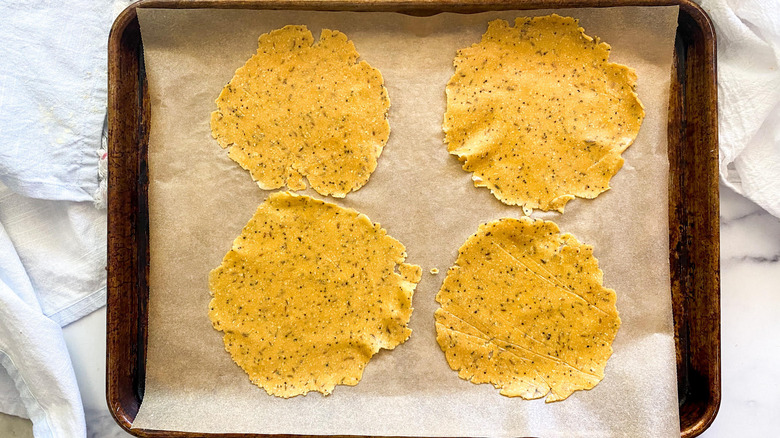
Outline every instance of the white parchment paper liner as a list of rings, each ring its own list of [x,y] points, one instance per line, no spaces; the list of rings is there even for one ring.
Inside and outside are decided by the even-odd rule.
[[[149,148],[151,253],[148,344],[145,395],[133,427],[201,432],[243,432],[308,434],[458,436],[626,436],[679,437],[678,400],[670,293],[667,203],[667,104],[677,13],[676,6],[483,13],[474,15],[443,14],[422,18],[386,13],[138,9],[153,113]],[[625,167],[610,181],[613,189],[592,200],[574,200],[567,205],[565,214],[547,213],[533,216],[554,220],[562,230],[595,247],[606,285],[616,290],[622,324],[603,380],[594,390],[577,392],[564,402],[550,404],[500,396],[492,386],[470,384],[451,371],[435,340],[434,297],[459,248],[481,222],[522,215],[521,209],[503,205],[484,188],[476,189],[456,158],[447,153],[441,128],[445,104],[444,86],[453,72],[452,61],[456,50],[477,42],[491,19],[552,13],[579,18],[588,35],[598,36],[613,46],[611,60],[637,69],[639,95],[648,113],[636,142],[624,153]],[[210,137],[209,120],[216,96],[238,68],[256,51],[258,35],[288,24],[306,24],[317,38],[322,27],[340,30],[353,40],[362,58],[382,72],[391,101],[391,137],[367,186],[341,200],[325,199],[367,214],[407,246],[408,262],[422,265],[425,274],[415,293],[411,340],[392,351],[382,351],[371,360],[359,386],[338,386],[330,397],[312,394],[287,400],[272,397],[253,385],[223,349],[222,334],[213,330],[206,314],[209,298],[207,274],[218,265],[241,229],[267,195]],[[438,276],[427,273],[433,266],[442,271]]]

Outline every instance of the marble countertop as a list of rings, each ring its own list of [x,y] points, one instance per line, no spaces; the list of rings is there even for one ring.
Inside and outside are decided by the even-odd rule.
[[[721,260],[722,386],[723,397],[720,411],[714,423],[702,436],[706,438],[742,436],[774,436],[780,429],[780,368],[776,365],[780,358],[780,291],[780,221],[749,201],[725,187],[721,187]],[[63,329],[71,354],[85,409],[89,437],[103,438],[130,437],[111,418],[105,403],[105,307]],[[0,437],[32,437],[30,422],[0,414]]]

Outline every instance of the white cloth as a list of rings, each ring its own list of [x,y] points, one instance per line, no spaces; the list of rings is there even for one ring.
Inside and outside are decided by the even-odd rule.
[[[96,152],[99,146],[106,109],[106,62],[107,40],[113,12],[111,0],[73,0],[65,2],[36,0],[5,0],[0,3],[0,15],[3,23],[0,27],[0,152],[0,179],[16,192],[41,199],[91,201],[98,188],[98,158]]]
[[[15,252],[0,252],[5,255],[12,255],[20,260],[24,275],[28,278],[43,314],[60,326],[65,326],[105,304],[106,278],[106,213],[95,208],[92,202],[50,201],[28,198],[15,193],[0,183],[0,224],[6,232],[5,236]]]
[[[27,198],[0,184],[0,412],[31,418],[35,437],[77,437],[86,435],[83,410],[80,395],[60,326],[68,324],[105,304],[105,261],[106,243],[105,212],[96,209],[92,202],[50,201]]]
[[[718,53],[720,173],[724,183],[755,202],[776,217],[780,217],[780,0],[699,0],[699,4],[706,10],[714,23],[717,35]]]
[[[21,261],[10,257],[3,257],[0,261],[0,329],[0,364],[5,371],[0,386],[4,390],[0,395],[0,404],[8,406],[8,412],[28,417],[33,421],[33,432],[37,438],[50,437],[85,436],[84,416],[80,398],[74,396],[78,389],[60,327],[42,313],[29,280],[26,276]],[[14,253],[6,232],[0,227],[0,250],[5,254]]]

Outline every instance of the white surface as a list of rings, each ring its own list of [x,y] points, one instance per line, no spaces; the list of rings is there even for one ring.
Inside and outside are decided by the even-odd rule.
[[[721,187],[721,265],[722,379],[723,399],[720,411],[713,424],[702,436],[707,438],[724,437],[765,437],[776,436],[780,427],[780,369],[777,364],[780,359],[780,320],[777,316],[780,312],[780,221],[753,203],[727,189]]]
[[[780,369],[776,366],[780,358],[780,318],[780,248],[780,221],[728,188],[721,187],[722,366],[723,399],[720,411],[713,425],[702,436],[708,438],[743,436],[773,436],[780,427]],[[73,357],[73,363],[85,406],[89,437],[128,437],[111,419],[105,401],[105,310],[101,309],[64,329],[66,341]],[[19,423],[6,417],[0,417],[0,437],[27,437]]]

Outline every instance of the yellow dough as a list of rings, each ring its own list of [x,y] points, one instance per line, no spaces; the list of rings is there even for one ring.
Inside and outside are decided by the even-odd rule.
[[[366,184],[389,137],[387,114],[390,104],[381,73],[364,61],[357,63],[359,55],[354,45],[343,33],[325,29],[316,44],[310,31],[304,26],[288,26],[260,36],[257,53],[237,70],[216,101],[218,108],[211,116],[212,135],[223,148],[229,148],[229,157],[246,169],[262,189],[274,189],[287,185],[290,189],[301,190],[306,188],[303,176],[319,194],[342,197]]]
[[[455,72],[446,87],[447,107],[443,127],[448,150],[463,162],[463,169],[471,172],[475,186],[488,188],[502,202],[531,209],[563,211],[566,203],[575,197],[592,198],[609,189],[609,180],[623,165],[622,151],[629,147],[637,135],[644,117],[644,110],[635,92],[636,73],[628,67],[608,62],[610,46],[586,35],[576,19],[552,15],[533,18],[517,18],[513,28],[504,20],[491,21],[480,42],[458,52],[454,61]]]
[[[358,383],[370,358],[381,348],[392,349],[409,338],[411,331],[407,326],[412,312],[412,295],[422,273],[420,266],[405,264],[405,247],[387,234],[385,230],[354,210],[290,193],[278,193],[272,195],[259,207],[219,266],[209,274],[209,287],[212,294],[209,315],[215,329],[224,332],[224,344],[233,359],[249,376],[252,382],[273,395],[286,398],[315,391],[329,395],[337,384],[354,386]]]
[[[450,366],[463,379],[476,383],[491,383],[505,396],[535,399],[547,395],[546,402],[564,400],[575,391],[592,388],[603,379],[605,366],[612,353],[611,345],[620,325],[614,291],[602,285],[602,273],[590,247],[579,242],[570,234],[561,234],[553,222],[524,219],[504,219],[481,225],[477,233],[471,236],[460,249],[456,263],[449,271],[436,299],[442,307],[435,312],[437,340]]]

